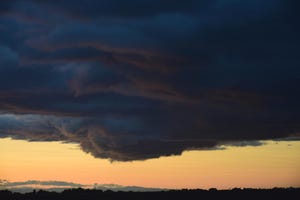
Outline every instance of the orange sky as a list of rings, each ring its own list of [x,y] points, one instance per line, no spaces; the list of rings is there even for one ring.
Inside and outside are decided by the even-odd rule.
[[[123,162],[117,162],[111,163],[107,160],[103,159],[96,159],[89,154],[82,152],[76,144],[65,144],[57,142],[28,142],[19,140],[5,139],[0,139],[0,179],[6,179],[10,181],[45,180],[54,180],[67,181],[85,184],[101,183],[111,183],[125,185],[133,185],[149,187],[176,188],[209,188],[213,187],[220,188],[247,187],[268,187],[290,187],[288,186],[300,187],[300,142],[295,141],[283,142],[277,142],[268,141],[266,145],[257,147],[228,147],[227,150],[194,151],[184,152],[182,156],[164,157],[145,161]]]

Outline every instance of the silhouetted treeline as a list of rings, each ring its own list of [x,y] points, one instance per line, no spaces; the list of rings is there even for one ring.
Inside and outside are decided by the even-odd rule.
[[[23,194],[19,193],[14,193],[10,191],[6,190],[0,191],[0,199],[3,200],[61,200],[111,200],[137,199],[146,200],[155,200],[162,199],[167,200],[182,199],[186,200],[199,199],[209,200],[214,199],[242,199],[240,200],[249,199],[266,199],[264,200],[273,199],[299,199],[300,195],[300,188],[285,188],[263,189],[241,189],[237,188],[230,190],[219,190],[215,189],[205,190],[198,189],[190,190],[185,189],[181,190],[174,190],[154,192],[114,192],[109,190],[107,191],[84,189],[78,188],[80,189],[73,189],[65,190],[61,193],[45,191],[41,190]]]

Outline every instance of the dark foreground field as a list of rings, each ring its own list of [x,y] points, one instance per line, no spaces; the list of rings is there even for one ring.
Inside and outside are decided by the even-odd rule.
[[[175,190],[155,192],[118,192],[108,191],[94,190],[76,189],[66,190],[60,193],[43,191],[40,191],[23,194],[15,193],[5,190],[0,191],[0,200],[28,200],[32,199],[43,200],[89,200],[100,199],[116,200],[131,199],[152,200],[163,199],[165,200],[184,199],[188,200],[193,199],[220,199],[224,200],[229,199],[274,199],[300,199],[300,188],[289,188],[285,189],[281,188],[277,188],[273,189],[244,189],[222,190],[217,190],[213,189],[207,190]]]

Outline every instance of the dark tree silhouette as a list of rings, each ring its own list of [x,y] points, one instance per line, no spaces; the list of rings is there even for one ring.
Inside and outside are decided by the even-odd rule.
[[[73,189],[65,190],[61,193],[45,191],[41,190],[23,194],[10,192],[12,191],[4,190],[0,191],[0,199],[7,200],[41,200],[92,200],[96,199],[107,200],[121,200],[130,199],[155,200],[162,199],[166,200],[169,199],[173,200],[180,199],[207,199],[211,200],[216,199],[220,200],[221,199],[252,199],[256,200],[261,199],[267,200],[268,199],[298,199],[300,195],[300,188],[284,188],[262,189],[245,189],[235,188],[231,190],[218,190],[214,188],[207,190],[196,189],[192,190],[185,189],[181,190],[174,190],[155,192],[114,192],[110,190],[104,191],[100,190],[96,190],[77,188],[79,189]]]

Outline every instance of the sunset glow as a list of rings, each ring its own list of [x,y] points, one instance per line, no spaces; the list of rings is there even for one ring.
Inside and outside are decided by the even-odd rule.
[[[62,180],[72,182],[85,184],[104,183],[116,183],[124,185],[137,185],[147,187],[176,188],[207,188],[216,187],[221,189],[239,187],[247,187],[262,188],[300,186],[300,142],[276,142],[268,141],[266,145],[255,147],[229,147],[225,150],[192,151],[184,152],[182,156],[164,157],[145,161],[123,162],[112,162],[102,159],[94,159],[92,156],[81,151],[76,144],[65,144],[57,142],[27,142],[18,140],[4,139],[0,139],[0,151],[6,153],[0,155],[1,162],[0,165],[1,178],[11,181],[44,180]]]

